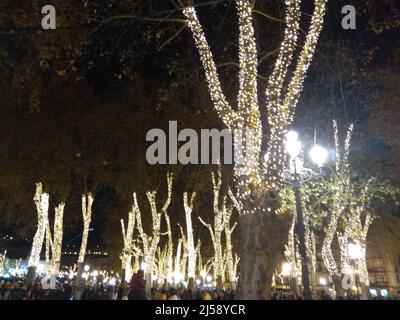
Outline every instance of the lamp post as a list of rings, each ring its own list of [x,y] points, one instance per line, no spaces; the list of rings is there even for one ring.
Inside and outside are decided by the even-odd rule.
[[[294,131],[289,131],[286,136],[286,143],[285,148],[290,157],[289,162],[289,167],[284,172],[284,180],[292,186],[295,195],[296,213],[296,224],[295,228],[299,239],[299,251],[301,259],[302,285],[304,299],[312,299],[310,288],[309,269],[306,242],[305,227],[302,209],[301,190],[301,185],[322,174],[321,168],[327,157],[327,151],[323,148],[317,145],[314,145],[309,154],[312,161],[317,165],[317,169],[307,168],[303,166],[304,162],[301,152],[302,148],[301,142],[298,139],[298,134]]]

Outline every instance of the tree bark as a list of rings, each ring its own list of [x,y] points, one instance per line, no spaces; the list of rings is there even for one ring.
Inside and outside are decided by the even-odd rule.
[[[241,237],[240,256],[241,258],[239,267],[240,271],[238,288],[236,298],[242,300],[253,299],[258,300],[271,298],[271,289],[272,279],[276,264],[284,255],[284,249],[287,239],[287,235],[289,228],[289,219],[285,216],[258,214],[242,215],[239,219],[239,225]]]
[[[342,278],[339,276],[333,276],[333,282],[336,294],[336,299],[340,299],[344,298],[344,290],[342,284]]]
[[[28,271],[26,278],[25,284],[27,285],[28,289],[32,288],[34,284],[36,277],[36,266],[29,266]]]

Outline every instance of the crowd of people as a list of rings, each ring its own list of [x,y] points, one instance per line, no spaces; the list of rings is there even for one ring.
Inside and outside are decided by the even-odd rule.
[[[186,288],[153,288],[148,295],[146,291],[146,284],[143,271],[139,270],[133,277],[129,285],[86,285],[81,288],[75,287],[73,281],[64,280],[59,282],[54,289],[43,288],[42,283],[38,280],[31,289],[26,286],[23,278],[7,279],[0,279],[0,300],[235,300],[235,291],[230,289],[219,290],[215,289],[209,290],[198,288],[194,290]],[[272,300],[303,300],[302,296],[293,291],[285,290],[274,290],[272,294]],[[320,290],[317,295],[317,299],[322,300],[332,300],[332,297],[324,290]],[[336,299],[359,300],[360,296],[350,292],[344,296]],[[400,291],[397,296],[391,297],[374,297],[371,299],[400,300]]]

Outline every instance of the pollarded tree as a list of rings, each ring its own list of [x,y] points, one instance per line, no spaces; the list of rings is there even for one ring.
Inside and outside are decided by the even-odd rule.
[[[338,229],[339,220],[347,208],[347,197],[350,191],[349,153],[350,149],[351,136],[353,128],[352,123],[348,128],[343,149],[343,155],[341,155],[338,131],[336,121],[333,120],[335,148],[336,152],[335,163],[335,174],[332,175],[332,196],[330,208],[331,213],[329,217],[327,228],[323,242],[321,254],[325,265],[334,282],[336,290],[342,296],[341,288],[342,272],[346,269],[348,264],[346,250],[344,241],[339,241],[341,256],[340,266],[336,263],[332,249],[332,245]],[[343,239],[343,237],[339,237],[338,239]]]
[[[48,223],[48,218],[49,196],[47,193],[43,193],[42,183],[36,183],[36,190],[34,198],[35,203],[38,216],[38,220],[37,229],[35,235],[33,239],[32,247],[28,263],[28,274],[26,280],[27,285],[32,286],[34,282],[36,274],[36,270],[39,264],[40,260],[40,254],[42,250],[44,240],[46,231],[46,226]]]
[[[226,203],[227,197],[223,196],[221,202],[220,191],[221,191],[222,177],[221,178],[222,172],[220,165],[216,175],[213,171],[211,174],[212,178],[213,192],[213,205],[214,217],[213,224],[206,223],[200,216],[198,217],[200,221],[204,226],[208,228],[212,242],[214,250],[213,269],[214,273],[214,277],[217,283],[217,288],[222,289],[223,285],[224,263],[224,258],[222,244],[222,234],[224,230],[224,218],[226,213],[227,207]]]
[[[121,277],[122,281],[126,281],[129,282],[131,277],[132,259],[133,236],[135,225],[135,210],[133,205],[131,210],[128,214],[128,221],[126,229],[125,224],[123,219],[121,219],[121,225],[123,240],[123,249],[120,256],[121,261],[122,265],[122,273]]]
[[[192,218],[191,214],[193,210],[193,203],[197,193],[193,192],[189,197],[187,192],[184,192],[183,197],[183,202],[185,211],[186,227],[186,232],[188,255],[188,287],[194,290],[195,286],[194,280],[195,282],[196,260],[196,255],[194,241],[192,222]]]
[[[282,254],[288,230],[288,223],[276,215],[279,204],[276,199],[282,185],[282,176],[285,154],[283,146],[285,134],[292,123],[295,110],[302,88],[305,76],[313,56],[323,24],[327,0],[315,0],[315,6],[308,32],[292,75],[288,78],[288,71],[293,59],[298,37],[301,0],[286,0],[285,34],[279,50],[278,57],[269,80],[266,92],[269,132],[263,128],[257,90],[257,52],[252,17],[252,6],[249,0],[235,0],[239,22],[239,82],[238,105],[235,111],[223,94],[213,56],[194,6],[190,4],[183,11],[193,35],[204,69],[210,95],[215,109],[219,117],[231,131],[235,130],[235,161],[234,170],[240,213],[241,255],[238,298],[262,299],[270,297],[271,283],[277,257]],[[267,155],[261,154],[261,146],[263,137],[268,148]],[[246,149],[245,155],[241,154],[243,149]]]
[[[138,202],[136,193],[134,193],[134,209],[136,213],[136,225],[141,239],[143,256],[144,262],[147,264],[146,277],[148,279],[147,283],[151,285],[151,275],[157,272],[156,259],[156,254],[160,239],[161,217],[166,213],[171,202],[172,192],[172,184],[173,174],[168,172],[167,177],[167,197],[161,209],[157,208],[156,200],[157,192],[156,190],[145,192],[150,205],[152,221],[152,231],[150,236],[143,229],[141,213]]]
[[[4,251],[4,253],[0,253],[0,275],[1,277],[4,273],[4,268],[5,264],[6,256],[7,251]]]

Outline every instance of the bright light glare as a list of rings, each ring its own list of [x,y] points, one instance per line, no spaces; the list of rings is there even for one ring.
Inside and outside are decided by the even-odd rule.
[[[206,277],[206,281],[210,283],[212,280],[212,276],[211,275],[207,275]]]
[[[285,148],[287,152],[291,157],[295,157],[299,156],[301,149],[301,143],[298,139],[298,135],[297,132],[293,131],[289,131],[286,135],[286,141]]]
[[[89,265],[85,265],[84,267],[84,271],[88,272],[90,268],[90,266]]]
[[[327,282],[326,278],[322,277],[319,279],[319,283],[323,286],[324,286],[328,283]]]
[[[358,243],[350,242],[348,245],[348,256],[352,259],[356,260],[361,259],[363,254],[361,248],[361,247]]]
[[[320,167],[324,164],[328,156],[328,153],[326,149],[320,146],[316,145],[314,145],[314,147],[310,150],[309,154],[311,159],[314,163]]]
[[[290,263],[286,262],[285,261],[282,265],[282,269],[281,274],[284,276],[289,276],[292,270],[292,267]]]
[[[144,271],[148,270],[147,269],[147,263],[146,262],[142,262],[140,266],[140,269]]]

